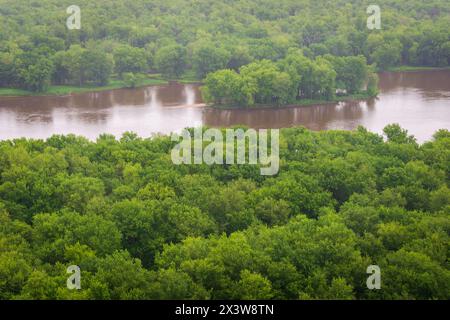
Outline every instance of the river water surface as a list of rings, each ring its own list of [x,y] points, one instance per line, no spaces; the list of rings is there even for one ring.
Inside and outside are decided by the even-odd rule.
[[[67,134],[72,133],[94,139],[103,133],[110,133],[120,137],[123,132],[132,131],[144,137],[157,133],[167,134],[184,128],[205,125],[213,127],[224,127],[241,124],[254,128],[282,128],[302,125],[313,130],[341,129],[351,130],[362,124],[371,131],[380,133],[387,124],[398,123],[422,142],[430,139],[435,131],[442,128],[450,129],[450,70],[392,73],[380,73],[380,94],[378,98],[360,102],[349,102],[278,109],[220,110],[204,107],[198,85],[173,84],[135,89],[124,89],[59,97],[0,97],[0,140],[24,137],[31,138],[47,138],[54,134]]]

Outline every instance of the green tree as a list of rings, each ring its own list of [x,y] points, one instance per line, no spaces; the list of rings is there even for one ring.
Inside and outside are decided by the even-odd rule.
[[[255,102],[260,103],[274,103],[285,104],[294,99],[290,95],[292,91],[288,90],[292,87],[291,79],[288,73],[284,73],[279,71],[275,63],[268,60],[262,60],[264,61],[255,62],[246,66],[242,67],[240,71],[241,75],[244,79],[251,79],[256,85]]]
[[[415,143],[416,139],[415,140],[414,136],[408,135],[408,131],[404,129],[401,128],[399,124],[393,124],[386,126],[383,130],[383,131],[389,141],[392,142],[402,144],[411,143]]]
[[[83,76],[84,80],[88,82],[92,82],[97,85],[103,85],[107,84],[113,71],[114,65],[113,57],[110,55],[97,49],[89,49],[82,53],[81,60],[82,60]]]
[[[401,59],[402,46],[400,41],[396,40],[391,42],[384,42],[375,49],[374,50],[371,56],[372,60],[377,65],[380,70],[385,70],[400,63]]]
[[[270,281],[265,278],[259,274],[255,273],[251,273],[248,269],[241,272],[241,279],[238,284],[236,295],[236,299],[249,300],[270,300],[273,296],[272,287]]]
[[[203,79],[208,73],[216,71],[225,68],[229,62],[230,58],[230,54],[228,51],[213,44],[202,44],[194,48],[192,61],[194,69],[199,79]]]
[[[369,95],[369,96],[373,97],[377,95],[379,92],[379,76],[375,73],[369,73],[368,77],[367,92]]]
[[[127,73],[123,73],[122,76],[124,82],[127,88],[136,88],[139,84],[144,78],[145,77],[141,74],[137,74],[130,72],[125,72]]]
[[[186,59],[187,55],[186,50],[183,46],[177,45],[170,45],[161,48],[156,52],[155,59],[155,67],[162,73],[166,76],[171,77],[178,77],[183,74],[186,67]]]
[[[202,91],[205,101],[217,104],[234,104],[240,106],[251,106],[254,102],[254,95],[256,88],[256,84],[252,81],[245,78],[234,71],[230,70],[222,70],[208,74],[204,82],[205,84]]]
[[[51,77],[53,73],[53,64],[49,57],[45,55],[45,52],[41,52],[36,50],[28,53],[23,53],[18,60],[19,66],[16,67],[19,75],[21,84],[24,88],[39,92],[44,91],[50,84]]]
[[[66,51],[60,51],[55,54],[53,58],[55,66],[55,71],[53,77],[54,81],[59,84],[63,84],[67,83],[81,85],[85,82],[85,78],[84,73],[85,68],[84,63],[82,59],[86,49],[85,49],[78,45],[73,45]]]
[[[342,89],[346,90],[350,94],[357,92],[361,90],[365,84],[368,78],[368,68],[366,59],[364,56],[348,57],[338,57],[327,55],[326,58],[328,60],[332,63],[333,67],[336,72],[336,85],[338,89]]]
[[[119,46],[114,52],[115,69],[118,74],[122,75],[125,73],[144,73],[147,69],[147,58],[146,53],[144,49],[127,46]]]

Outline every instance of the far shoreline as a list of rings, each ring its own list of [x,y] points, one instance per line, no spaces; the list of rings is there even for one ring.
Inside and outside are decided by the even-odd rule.
[[[164,79],[159,77],[151,78],[149,77],[134,87],[130,88],[121,80],[115,79],[110,81],[109,85],[101,86],[75,86],[53,85],[47,90],[43,92],[34,92],[22,89],[0,87],[0,98],[36,97],[61,97],[79,94],[84,94],[124,89],[134,89],[146,87],[169,85],[172,82],[183,84],[202,84],[202,81],[197,80],[175,79]],[[293,105],[283,106],[270,105],[266,106],[246,107],[238,107],[208,106],[218,109],[245,109],[280,108],[306,106],[318,104],[337,103],[339,102],[365,100],[371,97],[351,97],[339,97],[342,99],[324,100],[310,100]],[[380,73],[418,72],[425,71],[431,71],[450,70],[450,67],[426,67],[400,66],[377,72]]]
[[[123,80],[113,80],[108,84],[104,86],[74,86],[54,85],[49,87],[49,89],[43,92],[34,92],[22,89],[12,88],[0,88],[0,98],[9,98],[32,97],[61,97],[81,94],[85,94],[118,90],[130,90],[148,87],[169,85],[170,83],[174,82],[182,84],[201,84],[201,81],[193,81],[181,79],[171,80],[160,78],[148,78],[143,81],[134,87],[130,87],[124,84]]]
[[[18,97],[61,97],[78,94],[83,94],[101,92],[113,90],[126,89],[134,89],[126,86],[123,81],[117,80],[111,80],[110,83],[104,86],[70,86],[58,85],[50,86],[49,89],[43,92],[34,92],[26,90],[21,89],[9,88],[0,88],[0,98],[3,97],[13,98]],[[165,80],[159,79],[152,79],[150,78],[143,81],[138,85],[134,87],[137,88],[153,86],[166,85],[170,82]]]

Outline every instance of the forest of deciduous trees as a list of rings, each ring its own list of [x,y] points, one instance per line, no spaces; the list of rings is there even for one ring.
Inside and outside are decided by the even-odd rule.
[[[54,136],[44,141],[20,139],[0,142],[0,299],[414,299],[450,299],[450,272],[448,266],[450,195],[450,134],[446,129],[436,132],[432,141],[420,145],[396,124],[384,128],[386,139],[361,127],[354,131],[313,132],[300,127],[281,130],[280,143],[281,168],[277,177],[262,177],[256,165],[173,165],[169,154],[175,143],[167,135],[144,139],[127,132],[118,140],[109,135],[101,135],[95,143],[76,136]],[[381,266],[382,290],[368,291],[366,268],[373,264]],[[71,264],[81,267],[81,290],[66,289],[67,269]]]
[[[365,56],[339,57],[328,55],[318,57],[314,60],[305,57],[301,52],[290,51],[285,59],[279,60],[277,64],[269,60],[258,61],[241,67],[238,72],[228,69],[209,73],[204,82],[202,89],[204,100],[217,105],[225,104],[230,106],[247,107],[257,104],[274,105],[281,105],[294,104],[303,99],[315,99],[330,100],[334,98],[337,92],[352,94],[365,92],[365,97],[375,96],[378,92],[378,76],[367,63]]]
[[[366,11],[371,1],[317,0],[235,0],[231,1],[189,0],[115,0],[94,1],[80,0],[76,3],[81,9],[81,30],[68,30],[66,26],[66,8],[74,3],[69,0],[42,0],[24,1],[2,0],[0,4],[0,86],[42,91],[50,84],[69,85],[103,85],[113,78],[125,78],[130,82],[140,73],[159,73],[168,78],[203,79],[208,73],[224,69],[238,70],[243,66],[263,60],[275,62],[286,58],[290,50],[301,50],[304,56],[313,60],[327,54],[337,57],[349,57],[364,56],[369,64],[381,70],[400,65],[425,66],[448,66],[450,57],[450,4],[445,0],[420,1],[388,0],[376,1],[381,8],[382,30],[369,30],[366,25],[368,15]],[[280,81],[286,81],[286,76],[281,76]]]
[[[18,139],[0,142],[0,299],[421,299],[450,299],[449,239],[450,229],[450,132],[444,129],[435,133],[432,141],[420,144],[396,123],[385,128],[383,137],[360,127],[356,130],[313,132],[301,127],[280,130],[280,171],[275,177],[262,176],[258,165],[174,165],[170,153],[175,144],[169,136],[156,135],[146,140],[128,132],[118,139],[111,135],[102,135],[94,142],[83,137],[54,135],[46,140]],[[446,0],[376,0],[381,9],[382,30],[369,30],[366,25],[369,1],[349,0],[129,0],[76,1],[81,10],[81,30],[68,30],[66,8],[74,4],[72,0],[0,0],[0,87],[45,92],[50,85],[73,86],[103,86],[118,78],[132,88],[145,77],[204,81],[203,94],[211,103],[238,106],[294,104],[300,100],[330,100],[339,93],[376,95],[378,79],[375,72],[402,65],[444,67],[450,64],[450,3]],[[382,290],[367,289],[367,266],[377,265],[381,268]],[[81,269],[81,290],[67,290],[67,267],[76,265]]]

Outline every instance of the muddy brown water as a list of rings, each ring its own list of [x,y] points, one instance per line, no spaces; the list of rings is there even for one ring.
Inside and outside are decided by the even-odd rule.
[[[174,83],[166,86],[155,86],[136,89],[124,89],[101,92],[63,96],[35,97],[0,97],[0,140],[24,137],[31,138],[47,138],[54,134],[67,134],[72,133],[85,136],[93,140],[103,133],[110,133],[120,137],[124,131],[133,131],[141,136],[148,137],[155,133],[167,134],[184,128],[205,125],[213,127],[226,127],[241,124],[257,129],[282,128],[296,126],[304,126],[313,130],[345,129],[350,130],[362,125],[372,131],[380,133],[388,123],[398,123],[422,142],[430,139],[435,131],[442,128],[450,129],[450,70],[391,73],[380,73],[380,94],[378,98],[367,101],[334,103],[330,104],[284,108],[227,110],[220,110],[204,107],[198,85],[187,85]]]

